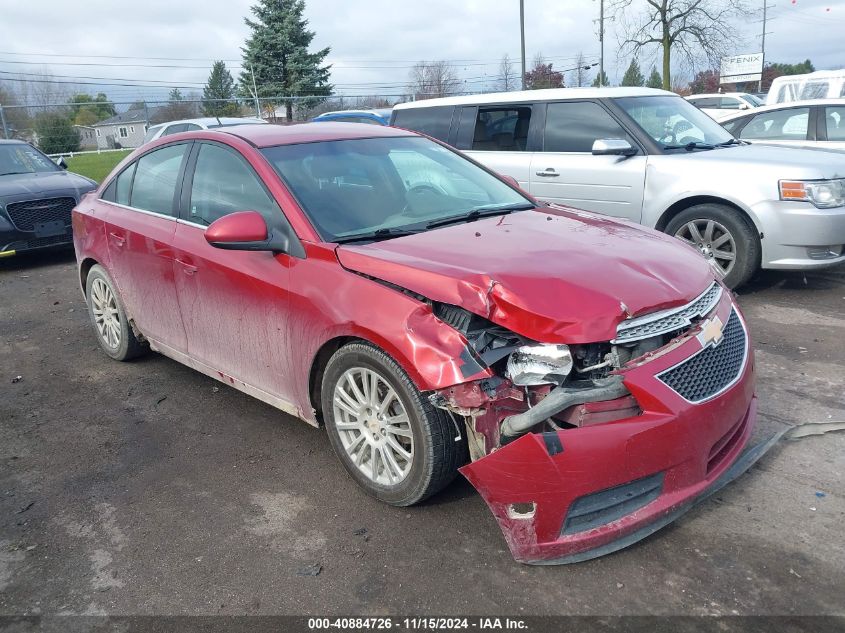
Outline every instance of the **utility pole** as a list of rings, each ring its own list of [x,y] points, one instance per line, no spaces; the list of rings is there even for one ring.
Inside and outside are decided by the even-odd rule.
[[[9,139],[9,135],[5,117],[3,109],[2,104],[0,104],[0,123],[2,123],[3,134],[5,139]]]
[[[526,58],[525,53],[525,38],[524,15],[524,0],[520,0],[520,20],[521,42],[521,89],[525,91]]]
[[[250,64],[250,70],[253,87],[253,95],[257,118],[261,119],[261,114],[259,101],[257,93],[257,89],[255,79],[254,69],[252,64]],[[275,119],[275,112],[274,114],[274,121]]]
[[[762,60],[761,77],[758,84],[758,92],[762,92],[763,80],[763,72],[765,69],[765,50],[766,36],[767,18],[768,0],[763,0],[763,8],[762,31],[762,40],[761,44],[762,56]]]
[[[599,36],[600,42],[600,68],[598,86],[603,88],[604,75],[605,77],[604,70],[604,0],[600,0]]]

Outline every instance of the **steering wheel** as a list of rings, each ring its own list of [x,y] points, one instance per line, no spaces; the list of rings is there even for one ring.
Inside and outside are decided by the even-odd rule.
[[[413,216],[411,204],[407,199],[408,197],[424,195],[432,195],[443,196],[447,195],[446,193],[435,186],[431,184],[418,184],[409,188],[406,193],[406,203],[399,215],[404,215]]]

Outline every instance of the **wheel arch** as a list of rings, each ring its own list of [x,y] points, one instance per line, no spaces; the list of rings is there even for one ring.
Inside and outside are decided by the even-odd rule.
[[[664,232],[666,228],[673,218],[686,209],[702,204],[717,204],[729,207],[737,211],[742,219],[762,238],[762,232],[759,224],[756,218],[746,209],[736,202],[721,197],[709,195],[696,195],[681,199],[675,202],[666,209],[660,217],[655,225],[655,229]]]
[[[87,279],[91,269],[96,265],[103,265],[95,259],[90,257],[86,257],[79,263],[79,280],[83,296],[87,296]]]
[[[326,367],[331,357],[342,347],[353,342],[359,342],[372,343],[359,337],[346,335],[334,337],[323,343],[314,356],[311,363],[308,380],[308,394],[311,407],[314,412],[317,423],[323,426],[321,394],[322,383]]]

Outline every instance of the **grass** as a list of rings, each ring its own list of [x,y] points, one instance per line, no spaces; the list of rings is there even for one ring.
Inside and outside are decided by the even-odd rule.
[[[90,154],[82,154],[65,158],[69,171],[74,172],[92,179],[99,183],[104,179],[121,160],[129,154],[132,150],[124,150],[122,151],[105,152],[98,154],[94,153]]]

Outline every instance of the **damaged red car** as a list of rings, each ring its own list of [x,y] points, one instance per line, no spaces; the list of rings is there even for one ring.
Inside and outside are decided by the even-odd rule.
[[[635,225],[566,208],[541,205],[513,184],[439,142],[398,129],[331,123],[290,126],[244,126],[172,135],[138,149],[74,209],[73,225],[80,280],[99,345],[112,359],[129,360],[151,348],[317,426],[324,425],[334,450],[351,477],[368,493],[392,505],[413,505],[440,491],[461,471],[490,506],[516,559],[528,563],[568,563],[599,556],[643,538],[746,469],[763,450],[746,448],[756,416],[752,348],[742,313],[699,253],[673,238]]]

